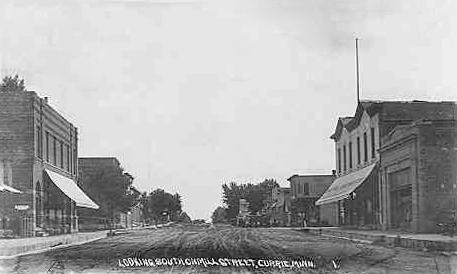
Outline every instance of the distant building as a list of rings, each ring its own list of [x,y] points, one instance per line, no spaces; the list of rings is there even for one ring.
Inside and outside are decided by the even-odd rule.
[[[239,199],[239,209],[237,217],[236,216],[237,225],[247,224],[250,214],[251,214],[249,209],[250,203],[245,199]]]
[[[337,225],[337,209],[335,205],[324,205],[319,207],[315,205],[315,203],[331,185],[335,179],[336,175],[294,175],[287,179],[290,183],[293,211],[293,215],[292,217],[294,225],[302,225],[305,218],[308,225],[320,225],[322,224]]]
[[[132,213],[132,221],[134,226],[139,226],[143,224],[144,224],[144,220],[142,204],[140,203],[139,203],[134,206],[133,206],[131,211]]]
[[[99,207],[78,187],[78,165],[77,161],[78,153],[78,131],[75,126],[49,105],[47,98],[40,98],[34,91],[23,91],[19,92],[0,92],[0,189],[7,189],[0,192],[0,230],[11,230],[18,236],[32,236],[67,233],[78,231],[78,217],[77,208],[87,207],[93,210]],[[19,189],[20,193],[12,193]]]
[[[408,125],[398,126],[391,130],[382,140],[381,155],[382,159],[381,166],[382,173],[381,196],[382,212],[384,221],[382,229],[397,229],[414,232],[437,232],[439,223],[448,223],[457,216],[457,120],[444,120],[428,121],[420,120]]]
[[[249,207],[250,204],[249,203],[246,199],[239,199],[239,211],[238,216],[242,217],[246,217],[249,216],[250,212]]]
[[[337,177],[334,182],[316,203],[316,205],[335,204],[338,208],[338,221],[340,225],[371,228],[381,228],[386,227],[387,221],[382,211],[383,202],[380,166],[383,161],[379,153],[381,146],[381,140],[393,129],[398,126],[407,125],[418,119],[445,121],[455,120],[457,112],[456,103],[452,102],[435,102],[413,101],[406,102],[398,101],[361,101],[358,105],[354,116],[339,118],[335,131],[330,138],[335,141],[335,148]]]
[[[270,225],[287,226],[291,226],[291,217],[290,213],[291,203],[291,193],[290,188],[284,187],[274,187],[271,192],[272,199],[272,203],[270,207]]]

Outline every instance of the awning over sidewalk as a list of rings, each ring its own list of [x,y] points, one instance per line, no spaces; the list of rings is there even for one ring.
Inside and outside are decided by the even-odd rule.
[[[68,178],[50,170],[45,169],[45,171],[56,186],[67,196],[74,201],[75,201],[77,206],[82,207],[97,209],[100,207],[90,199],[77,185],[72,179]]]
[[[0,184],[0,191],[6,191],[14,193],[22,193],[21,191],[14,188],[10,186],[4,184]]]
[[[322,196],[322,197],[317,200],[315,204],[320,205],[326,204],[338,201],[346,198],[359,186],[366,180],[373,171],[376,165],[377,164],[373,164],[364,168],[341,177],[337,178]]]

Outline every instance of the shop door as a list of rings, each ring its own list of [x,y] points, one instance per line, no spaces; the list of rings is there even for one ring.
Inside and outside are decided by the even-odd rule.
[[[392,228],[409,229],[411,224],[412,218],[412,190],[410,186],[406,188],[400,189],[391,192],[391,204]]]

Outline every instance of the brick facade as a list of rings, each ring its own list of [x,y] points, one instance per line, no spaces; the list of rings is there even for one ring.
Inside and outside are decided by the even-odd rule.
[[[402,171],[406,172],[408,180],[404,183],[411,189],[411,220],[405,223],[405,227],[399,229],[415,232],[437,232],[437,223],[447,221],[457,209],[456,201],[457,189],[457,121],[447,120],[449,121],[419,121],[407,126],[396,127],[382,141],[382,170],[383,174],[382,189],[383,217],[385,221],[384,229],[396,228],[396,224],[393,218],[396,209],[392,208],[393,195],[395,188],[392,175]]]
[[[47,99],[40,98],[34,91],[26,91],[22,92],[0,92],[0,169],[4,175],[4,183],[22,191],[21,195],[4,192],[0,194],[0,219],[5,220],[1,224],[3,229],[13,229],[15,233],[24,236],[33,236],[40,227],[42,228],[49,212],[46,208],[47,187],[53,187],[44,174],[44,168],[52,170],[66,177],[76,180],[77,176],[76,172],[77,168],[77,129],[47,103]],[[68,210],[73,220],[76,215],[75,204],[60,192],[63,200],[67,200]],[[77,230],[77,224],[72,220],[69,226],[69,230],[73,231]],[[15,209],[16,205],[28,206],[27,210],[19,211]],[[60,213],[61,219],[65,212],[64,208]],[[55,149],[50,146],[56,144]],[[59,217],[55,213],[52,217]]]
[[[381,156],[379,152],[383,138],[389,134],[396,127],[407,126],[419,119],[434,121],[456,121],[457,107],[456,102],[394,101],[361,101],[358,105],[354,116],[339,118],[335,131],[331,137],[335,142],[336,167],[338,179],[370,165],[385,166],[385,161],[389,162],[389,157],[410,157],[400,150],[393,152],[385,153]],[[357,195],[340,202],[339,215],[348,215],[339,217],[340,224],[360,226],[367,224],[366,220],[370,219],[371,227],[387,229],[391,227],[388,217],[392,210],[387,205],[389,197],[389,193],[381,181],[385,179],[384,170],[377,168],[375,177],[370,175],[370,179],[356,189]],[[427,169],[437,168],[435,163],[426,160],[425,155],[432,157],[438,153],[429,147],[425,147],[421,140],[417,144],[418,155],[422,155],[422,162],[412,162],[411,167],[427,165]],[[430,190],[429,184],[435,180],[440,180],[429,173],[425,174],[421,173],[416,177],[422,181],[412,187],[414,195],[426,195],[426,189]],[[404,214],[415,216],[430,213],[429,208],[421,203],[417,205],[413,205],[411,211]],[[431,226],[431,222],[422,216],[422,224],[414,223],[411,229],[417,231],[419,226],[426,223],[427,227]],[[365,222],[359,219],[360,214],[365,215]],[[402,148],[411,154],[412,148]],[[399,167],[405,163],[398,163]],[[422,139],[426,136],[422,133]],[[370,204],[365,208],[361,207]]]

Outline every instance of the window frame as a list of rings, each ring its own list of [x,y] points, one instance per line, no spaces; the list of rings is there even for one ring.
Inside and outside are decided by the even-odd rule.
[[[357,164],[360,165],[361,163],[361,149],[360,140],[360,136],[357,136]]]
[[[346,171],[347,171],[347,153],[346,144],[344,144],[343,147],[343,170]]]
[[[375,129],[374,127],[371,127],[370,131],[371,135],[371,151],[372,157],[370,158],[374,159],[376,155],[375,154],[376,150]]]
[[[50,141],[49,139],[50,135],[48,131],[46,131],[46,162],[50,163]]]

